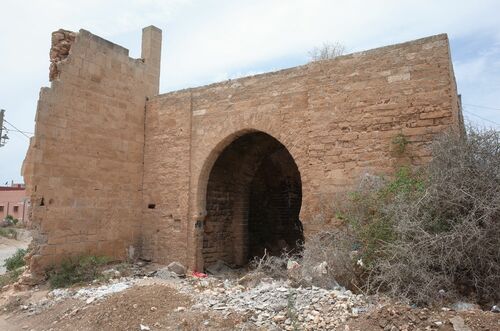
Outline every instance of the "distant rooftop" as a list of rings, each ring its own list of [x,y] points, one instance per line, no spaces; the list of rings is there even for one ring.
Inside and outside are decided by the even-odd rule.
[[[13,180],[9,186],[7,181],[5,184],[6,185],[0,186],[0,191],[9,191],[20,190],[24,190],[25,188],[25,184],[23,183],[14,183]]]

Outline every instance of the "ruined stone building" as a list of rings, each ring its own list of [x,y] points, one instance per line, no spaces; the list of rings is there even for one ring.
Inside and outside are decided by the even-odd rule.
[[[162,32],[153,26],[143,29],[141,59],[130,58],[126,49],[83,30],[77,33],[61,30],[52,35],[50,86],[41,89],[36,118],[36,129],[24,165],[24,174],[31,199],[34,238],[30,269],[36,274],[68,257],[88,254],[105,255],[116,259],[139,258],[165,263],[176,260],[198,270],[219,259],[240,266],[265,249],[272,252],[295,245],[298,240],[334,225],[334,218],[324,210],[337,193],[347,189],[364,173],[390,174],[403,164],[419,166],[430,159],[429,145],[435,135],[451,128],[460,128],[462,121],[447,36],[440,35],[311,63],[293,68],[163,94],[159,94],[159,84]],[[402,136],[407,143],[404,154],[395,153],[393,140]]]

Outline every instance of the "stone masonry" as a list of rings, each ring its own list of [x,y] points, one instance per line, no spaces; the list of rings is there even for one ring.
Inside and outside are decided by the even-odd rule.
[[[29,268],[35,276],[68,257],[90,254],[105,255],[116,259],[141,258],[162,263],[178,261],[197,271],[218,260],[241,266],[253,256],[293,248],[297,242],[319,231],[335,226],[335,219],[324,210],[338,193],[346,190],[366,173],[391,175],[401,165],[420,166],[430,159],[429,145],[435,135],[450,129],[461,130],[463,125],[447,36],[439,35],[308,64],[289,69],[158,95],[162,31],[154,27],[143,29],[142,59],[131,59],[125,49],[81,29],[78,33],[61,30],[53,34],[51,57],[51,88],[42,88],[36,116],[36,129],[22,170],[30,193],[34,237]],[[407,144],[403,153],[396,152],[394,139],[403,139]]]

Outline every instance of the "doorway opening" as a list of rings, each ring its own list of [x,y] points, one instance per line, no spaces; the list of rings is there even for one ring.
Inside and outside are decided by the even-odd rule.
[[[302,196],[302,188],[300,174],[295,161],[284,145],[268,134],[261,132],[252,132],[238,138],[225,148],[214,163],[208,179],[206,198],[207,215],[205,220],[202,252],[205,267],[219,260],[234,266],[244,266],[254,257],[264,255],[265,250],[269,255],[279,255],[284,251],[294,251],[304,239],[302,225],[299,219]]]

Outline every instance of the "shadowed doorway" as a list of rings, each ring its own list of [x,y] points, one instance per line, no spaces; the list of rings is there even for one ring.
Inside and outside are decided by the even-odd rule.
[[[278,255],[284,250],[289,251],[294,250],[299,242],[303,241],[303,231],[299,216],[302,198],[300,173],[294,160],[284,145],[271,136],[262,132],[253,132],[237,138],[220,154],[210,172],[207,189],[206,204],[207,215],[205,220],[202,252],[205,266],[221,260],[231,265],[238,266],[244,265],[255,256],[262,256],[265,250],[270,255]]]

